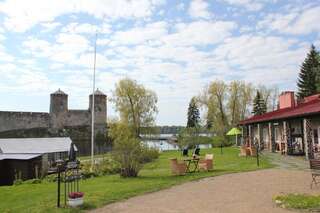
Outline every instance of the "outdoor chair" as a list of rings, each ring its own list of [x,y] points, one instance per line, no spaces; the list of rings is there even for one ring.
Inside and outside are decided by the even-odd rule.
[[[247,147],[246,146],[242,146],[241,145],[240,150],[239,156],[247,156]]]
[[[256,147],[253,146],[249,148],[250,150],[250,155],[252,156],[256,156],[257,155],[257,151]]]
[[[184,149],[183,147],[182,154],[184,156],[188,156],[188,148],[186,146]]]
[[[200,154],[200,149],[197,145],[193,152],[193,156],[199,156]]]
[[[202,159],[200,160],[198,165],[199,169],[203,169],[204,170],[209,171],[213,169],[213,154],[206,154],[205,157],[205,159]]]
[[[184,175],[186,172],[187,166],[185,162],[178,162],[177,158],[174,158],[170,159],[170,161],[172,174],[177,175]]]
[[[310,163],[310,167],[311,171],[312,179],[310,186],[311,190],[313,186],[313,184],[317,185],[320,181],[317,181],[317,177],[319,177],[320,175],[320,160],[318,159],[312,159],[308,162]]]

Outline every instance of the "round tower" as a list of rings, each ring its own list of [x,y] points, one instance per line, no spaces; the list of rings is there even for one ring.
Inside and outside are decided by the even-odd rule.
[[[56,129],[60,129],[64,127],[64,126],[68,111],[68,95],[61,90],[59,88],[58,90],[50,95],[50,127]]]
[[[107,96],[98,89],[97,89],[94,94],[94,98],[95,102],[94,105],[95,111],[94,109],[95,120],[95,124],[105,126],[107,117],[106,119],[107,104],[106,100]],[[92,112],[92,93],[89,97],[89,111]]]

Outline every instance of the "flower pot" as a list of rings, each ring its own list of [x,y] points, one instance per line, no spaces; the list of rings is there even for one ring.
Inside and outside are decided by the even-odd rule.
[[[68,198],[68,205],[71,207],[77,207],[82,205],[83,203],[83,197],[79,197],[81,198]]]

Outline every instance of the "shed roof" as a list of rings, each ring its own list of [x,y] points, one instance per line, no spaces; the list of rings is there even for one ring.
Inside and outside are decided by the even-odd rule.
[[[0,154],[0,160],[7,160],[11,159],[22,160],[27,160],[35,158],[41,155],[42,154]]]
[[[240,125],[257,123],[275,120],[280,120],[289,118],[293,118],[306,116],[311,115],[320,114],[320,99],[316,99],[303,103],[301,103],[294,107],[281,109],[266,113],[261,115],[253,116],[247,119],[243,120],[239,122]]]
[[[0,149],[2,150],[2,154],[42,154],[46,153],[63,152],[69,151],[72,142],[70,138],[68,137],[57,137],[55,138],[18,138],[0,139]]]

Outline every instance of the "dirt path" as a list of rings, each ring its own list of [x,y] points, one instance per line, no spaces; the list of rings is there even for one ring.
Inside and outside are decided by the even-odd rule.
[[[199,181],[191,182],[180,185],[161,191],[131,198],[125,201],[112,204],[96,210],[92,212],[109,212],[113,213],[124,212],[137,213],[145,212],[168,213],[179,212],[184,213],[188,212],[192,213],[197,212],[231,213],[235,212],[244,213],[256,212],[263,213],[268,213],[272,212],[277,213],[290,211],[276,207],[271,198],[282,193],[310,193],[312,194],[320,192],[320,188],[311,190],[309,186],[311,176],[309,172],[305,171],[278,169],[264,170],[244,173],[232,174],[203,179]]]

